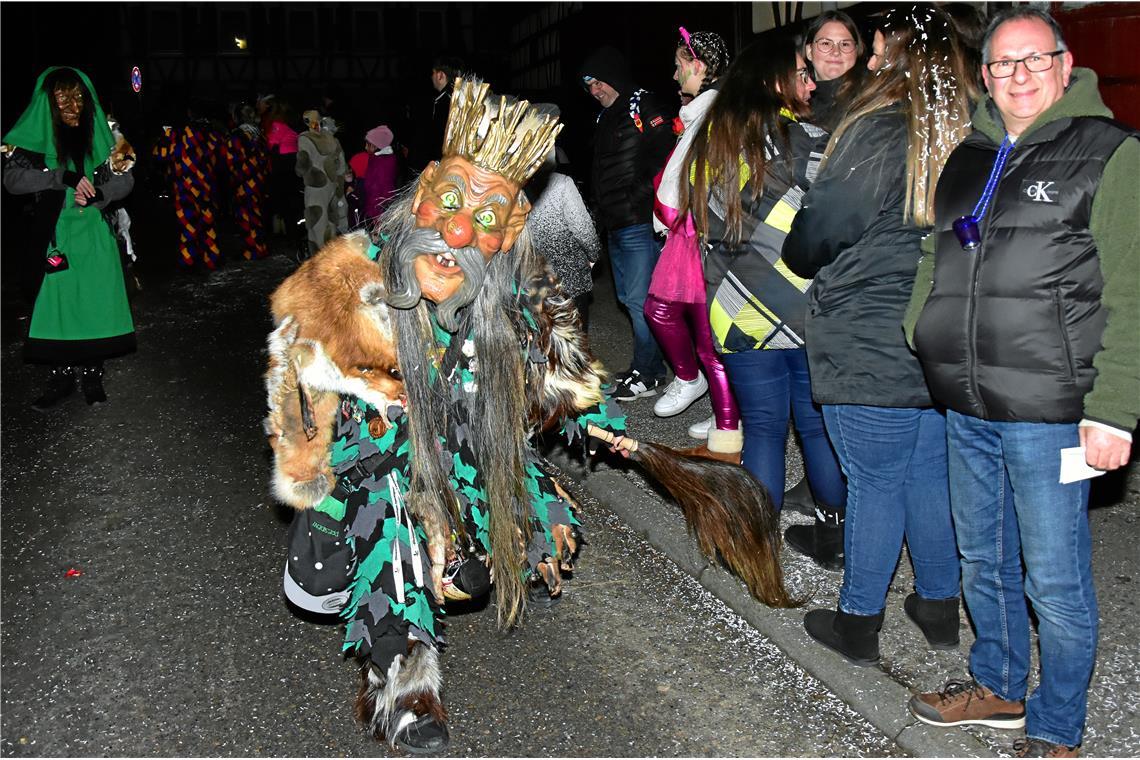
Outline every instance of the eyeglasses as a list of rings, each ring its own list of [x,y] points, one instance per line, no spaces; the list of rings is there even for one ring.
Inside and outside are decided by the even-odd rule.
[[[1037,53],[1023,58],[1011,60],[999,60],[986,63],[986,67],[991,77],[996,79],[1009,78],[1014,74],[1019,63],[1023,64],[1028,72],[1035,73],[1043,72],[1052,68],[1055,56],[1062,54],[1067,51],[1063,49],[1045,53]]]
[[[800,80],[803,84],[808,84],[811,80],[811,78],[807,68],[798,68],[795,73]]]
[[[856,44],[853,39],[833,40],[826,38],[813,40],[812,45],[819,51],[825,54],[829,54],[838,47],[839,51],[844,54],[852,53],[856,48]]]

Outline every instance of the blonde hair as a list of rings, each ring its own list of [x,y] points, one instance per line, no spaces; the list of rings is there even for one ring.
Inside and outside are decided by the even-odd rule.
[[[893,106],[901,106],[905,113],[907,124],[906,186],[904,219],[922,227],[932,226],[934,218],[934,194],[940,174],[951,152],[969,134],[971,104],[980,97],[975,81],[969,70],[968,57],[952,22],[944,12],[932,6],[913,6],[910,10],[892,9],[882,17],[878,29],[884,36],[884,59],[881,67],[865,81],[862,92],[855,97],[831,138],[825,155],[830,156],[849,128],[863,117]]]

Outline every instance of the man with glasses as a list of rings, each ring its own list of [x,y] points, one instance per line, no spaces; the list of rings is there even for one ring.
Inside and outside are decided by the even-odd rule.
[[[1113,120],[1099,95],[1093,71],[1075,67],[1056,23],[1044,10],[1018,6],[1002,11],[989,24],[983,44],[983,77],[988,93],[974,113],[974,132],[952,153],[940,179],[937,196],[933,288],[916,327],[916,345],[934,398],[946,405],[952,511],[962,560],[964,596],[978,633],[970,654],[970,678],[912,698],[909,710],[923,722],[944,726],[968,724],[1027,729],[1013,749],[1021,757],[1073,757],[1081,744],[1098,632],[1098,611],[1092,580],[1087,478],[1069,482],[1061,450],[1083,446],[1083,463],[1102,472],[1127,465],[1140,407],[1140,279],[1140,194],[1134,181],[1140,155],[1137,132]],[[1031,643],[1026,594],[1039,620],[1040,684],[1026,702]]]

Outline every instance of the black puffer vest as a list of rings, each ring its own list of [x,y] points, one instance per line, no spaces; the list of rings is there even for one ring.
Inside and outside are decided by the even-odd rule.
[[[1092,365],[1107,317],[1100,301],[1103,284],[1096,247],[1089,228],[1093,200],[1107,160],[1130,133],[1128,128],[1104,118],[1060,119],[1043,127],[1012,149],[981,226],[982,245],[973,252],[963,250],[952,229],[953,220],[971,213],[986,184],[999,147],[988,137],[976,131],[952,153],[939,181],[936,198],[937,240],[934,286],[916,328],[915,341],[933,397],[955,411],[991,421],[1075,422],[1082,418],[1084,395],[1091,389],[1096,372]]]

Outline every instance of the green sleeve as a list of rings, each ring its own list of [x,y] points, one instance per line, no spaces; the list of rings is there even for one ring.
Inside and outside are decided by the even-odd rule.
[[[1085,417],[1130,432],[1135,428],[1140,414],[1140,183],[1140,140],[1130,137],[1117,149],[1106,165],[1092,208],[1090,229],[1096,243],[1104,282],[1102,300],[1107,312],[1107,321],[1102,340],[1102,349],[1096,354],[1093,363],[1097,373],[1093,388],[1084,399]]]

